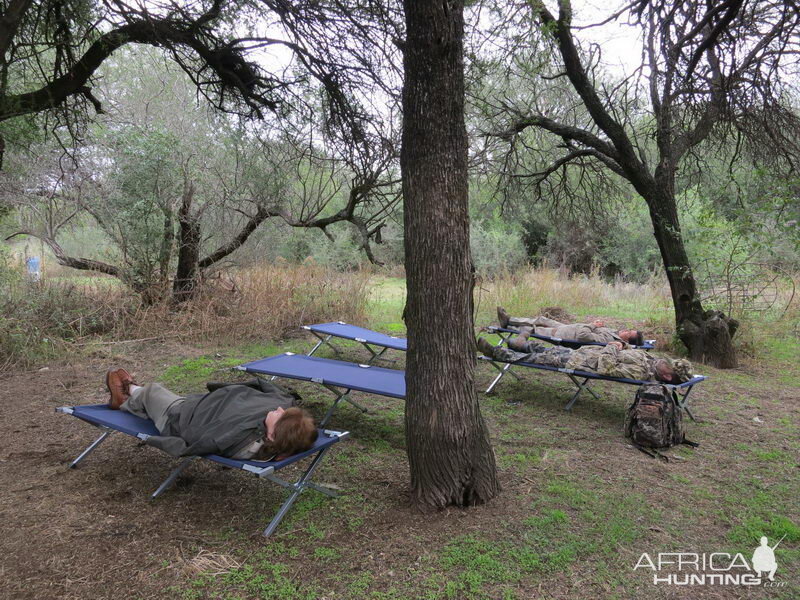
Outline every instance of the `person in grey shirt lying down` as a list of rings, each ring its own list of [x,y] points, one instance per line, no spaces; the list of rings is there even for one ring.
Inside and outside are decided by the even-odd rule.
[[[148,437],[146,444],[159,448],[174,456],[188,456],[212,454],[243,460],[268,460],[286,457],[311,448],[317,439],[318,431],[309,412],[294,406],[296,397],[279,386],[261,379],[241,384],[208,384],[208,392],[181,397],[155,382],[139,387],[126,369],[110,369],[106,375],[106,385],[110,393],[109,406],[153,421],[160,435]]]

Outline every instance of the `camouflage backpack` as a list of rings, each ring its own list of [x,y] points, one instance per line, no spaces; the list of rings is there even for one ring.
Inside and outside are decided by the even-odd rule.
[[[639,386],[632,404],[628,406],[625,422],[625,436],[631,439],[636,446],[650,448],[666,448],[686,442],[684,433],[681,409],[673,392],[664,385],[652,384]]]

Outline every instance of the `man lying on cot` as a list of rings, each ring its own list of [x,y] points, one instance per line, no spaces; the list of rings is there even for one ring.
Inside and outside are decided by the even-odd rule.
[[[209,392],[182,397],[154,382],[140,387],[125,369],[112,369],[106,373],[106,385],[110,393],[109,406],[143,418],[151,419],[161,435],[148,438],[145,442],[174,456],[214,454],[241,460],[268,460],[288,456],[312,448],[319,432],[307,411],[293,406],[296,397],[275,384],[259,379],[243,384],[208,384]]]
[[[636,349],[625,349],[623,342],[611,342],[604,346],[584,346],[575,350],[559,346],[551,346],[527,340],[527,336],[518,336],[508,341],[508,348],[492,345],[486,338],[478,338],[477,343],[478,349],[489,358],[505,362],[529,362],[537,364],[599,374],[605,376],[646,381],[658,381],[671,384],[680,384],[692,378],[692,367],[688,360],[681,359],[673,360],[652,357],[647,351]]]
[[[644,341],[642,332],[634,329],[623,329],[615,331],[606,327],[603,321],[597,320],[590,323],[565,324],[553,319],[543,316],[531,317],[512,317],[508,315],[504,308],[497,306],[498,321],[501,327],[527,328],[537,334],[567,340],[573,340],[581,342],[606,342],[619,341],[632,345],[641,346]]]

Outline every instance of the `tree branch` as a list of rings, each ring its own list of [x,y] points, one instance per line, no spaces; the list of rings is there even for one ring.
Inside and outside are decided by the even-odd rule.
[[[19,231],[4,238],[8,240],[18,235],[29,235],[37,238],[43,241],[53,252],[59,264],[65,266],[81,270],[87,270],[99,272],[114,276],[118,278],[122,278],[122,271],[117,267],[103,262],[85,258],[67,256],[60,245],[54,239],[34,233],[30,231]]]
[[[609,138],[616,150],[613,155],[620,164],[640,168],[634,148],[624,129],[607,111],[587,75],[582,63],[570,31],[572,12],[570,0],[559,0],[560,13],[557,20],[540,0],[536,5],[541,22],[556,41],[569,78],[595,123]],[[606,154],[613,156],[598,148],[597,149]]]
[[[260,205],[256,213],[251,217],[235,237],[225,244],[221,246],[206,257],[200,260],[198,264],[199,269],[205,269],[226,257],[244,244],[250,236],[266,219],[277,216],[284,216],[279,212],[269,210]]]
[[[251,106],[253,102],[271,109],[278,107],[275,102],[259,95],[259,89],[264,87],[263,82],[256,75],[253,67],[242,58],[236,49],[225,46],[217,48],[209,46],[207,35],[200,35],[197,30],[197,22],[186,23],[167,19],[150,19],[130,22],[100,36],[64,74],[35,91],[0,98],[0,121],[14,117],[39,112],[59,106],[69,97],[79,94],[86,96],[98,110],[100,104],[92,95],[86,84],[100,66],[115,50],[128,43],[138,43],[156,46],[184,46],[192,49],[217,76],[221,85],[236,89]],[[207,13],[199,19],[209,19],[212,15]]]
[[[533,126],[538,127],[565,138],[576,141],[601,153],[617,163],[620,161],[620,156],[615,147],[590,132],[580,128],[560,123],[543,116],[529,116],[520,119],[513,123],[509,129],[499,132],[485,133],[484,136],[497,137],[507,141],[527,128]]]

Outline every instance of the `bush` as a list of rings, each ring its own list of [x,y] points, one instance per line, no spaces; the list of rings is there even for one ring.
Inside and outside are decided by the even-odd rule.
[[[337,320],[364,324],[369,274],[364,271],[341,273],[311,263],[299,266],[266,266],[249,268],[206,281],[195,298],[176,309],[167,302],[145,307],[136,304],[136,298],[114,279],[77,277],[72,281],[45,280],[35,283],[27,280],[19,268],[12,266],[9,259],[0,257],[0,369],[29,366],[58,355],[75,343],[84,344],[100,335],[109,340],[173,337],[185,339],[236,343],[246,340],[260,341],[278,338],[306,323]]]
[[[133,307],[129,298],[114,288],[115,282],[105,278],[97,278],[94,283],[80,283],[45,280],[35,282],[27,278],[21,268],[12,264],[7,256],[0,256],[0,336],[0,370],[13,366],[26,366],[54,356],[68,343],[83,337],[114,332],[125,319],[125,315],[131,313]]]
[[[473,223],[471,230],[470,241],[473,263],[478,274],[484,278],[491,279],[503,271],[516,269],[527,265],[527,253],[520,234],[517,230],[500,226],[492,227],[491,224]]]

